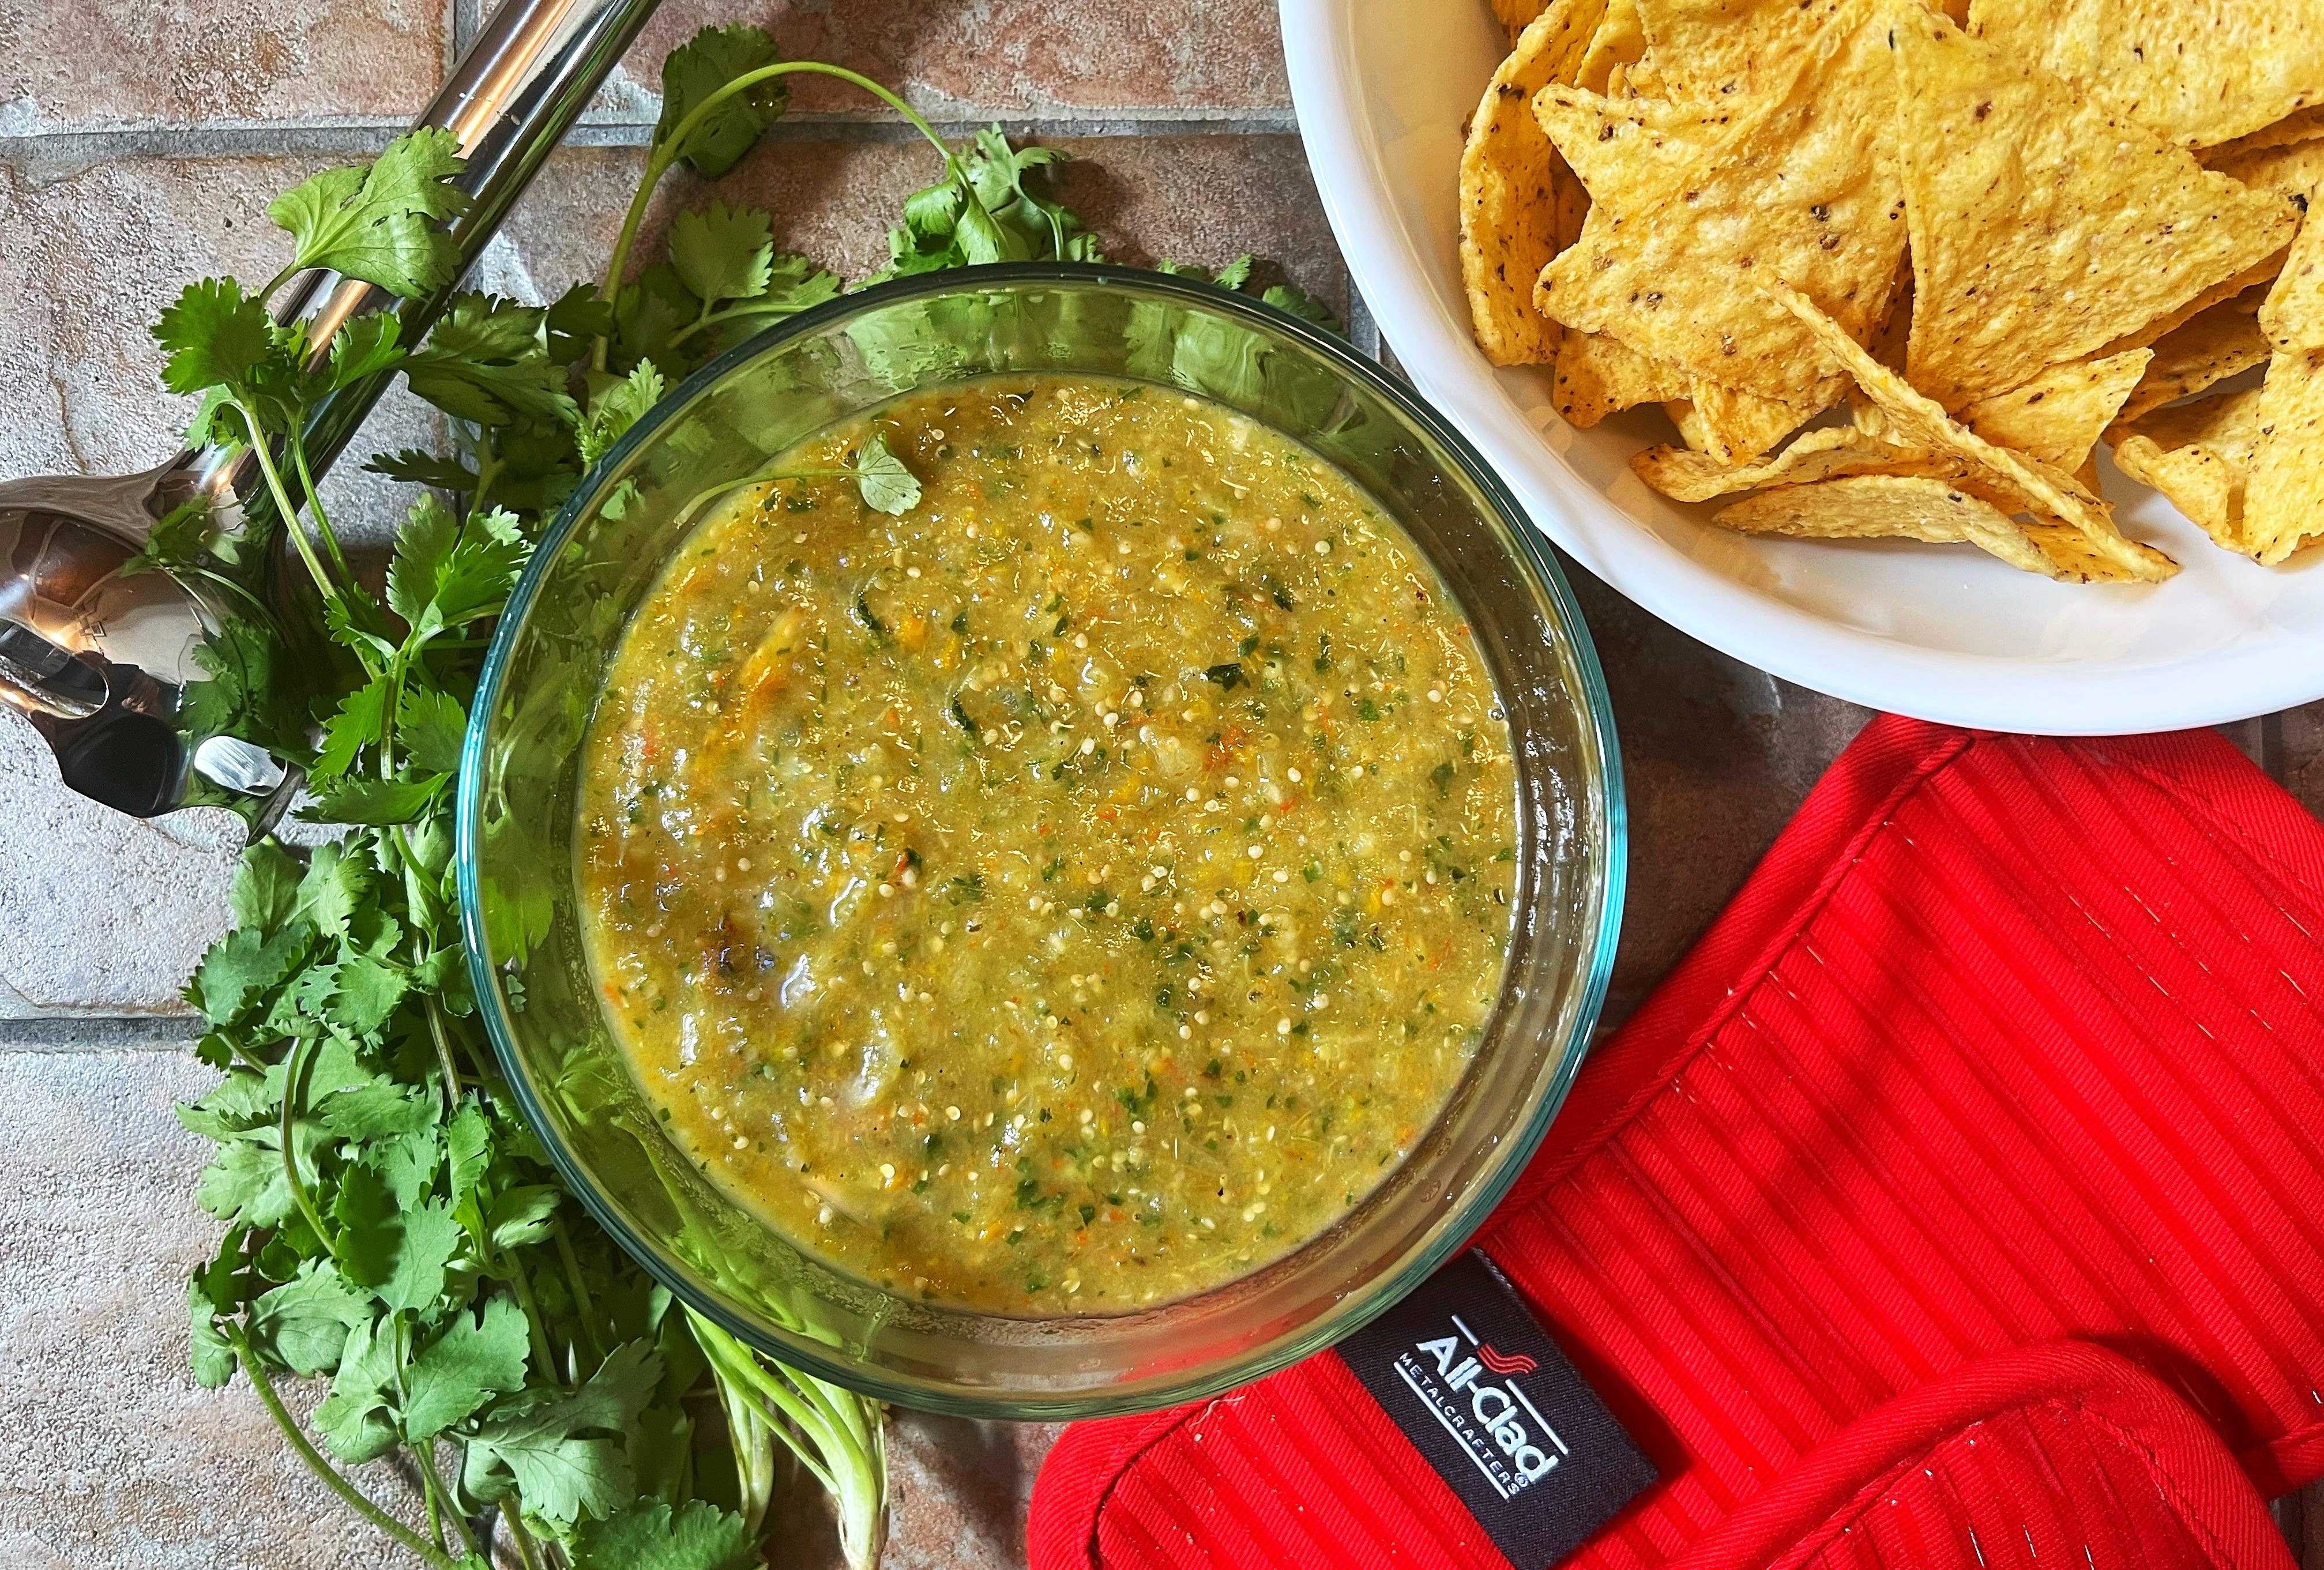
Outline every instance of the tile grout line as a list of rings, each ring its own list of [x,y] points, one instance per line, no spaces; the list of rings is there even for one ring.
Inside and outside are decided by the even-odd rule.
[[[0,1052],[64,1053],[103,1051],[180,1052],[189,1050],[202,1029],[198,1016],[189,1015],[60,1015],[0,1019]]]
[[[345,121],[290,121],[188,128],[157,126],[50,132],[0,137],[0,161],[87,164],[134,158],[205,158],[374,151],[406,127],[407,121],[366,119]],[[930,117],[932,125],[948,140],[963,140],[996,121],[1012,136],[1048,139],[1160,136],[1280,135],[1296,132],[1290,111],[1226,116],[1154,116],[1125,111],[1099,111],[1087,115],[1014,115],[971,111]],[[918,133],[900,121],[837,114],[788,116],[769,130],[768,141],[896,142],[912,140]],[[651,122],[586,119],[566,137],[568,146],[643,146],[650,137]]]

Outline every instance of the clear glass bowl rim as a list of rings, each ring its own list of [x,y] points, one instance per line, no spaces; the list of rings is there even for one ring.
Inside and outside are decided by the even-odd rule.
[[[967,1417],[1057,1421],[1160,1409],[1249,1383],[1323,1350],[1393,1307],[1462,1249],[1524,1171],[1567,1097],[1589,1050],[1613,969],[1627,888],[1628,829],[1625,782],[1609,693],[1590,631],[1563,572],[1516,497],[1467,438],[1417,392],[1337,335],[1264,300],[1181,275],[1101,262],[1005,262],[911,275],[846,294],[778,323],[718,355],[667,393],[586,473],[542,536],[497,621],[470,708],[456,794],[455,862],[463,938],[480,1018],[519,1107],[568,1188],[622,1250],[683,1303],[766,1354],[828,1381],[910,1408]],[[605,477],[727,374],[788,341],[873,310],[927,297],[1045,283],[1085,287],[1127,286],[1251,323],[1285,337],[1387,404],[1442,447],[1507,527],[1519,561],[1545,588],[1571,645],[1583,720],[1600,763],[1603,858],[1596,914],[1568,1045],[1532,1116],[1508,1137],[1524,1156],[1505,1161],[1458,1201],[1453,1220],[1389,1275],[1342,1300],[1296,1332],[1216,1363],[1192,1369],[1165,1390],[1146,1383],[1116,1399],[1102,1390],[1002,1397],[957,1391],[899,1377],[876,1364],[836,1356],[829,1345],[801,1335],[771,1338],[701,1290],[632,1230],[558,1134],[535,1095],[486,956],[477,856],[487,741],[509,663],[549,570],[601,492]]]

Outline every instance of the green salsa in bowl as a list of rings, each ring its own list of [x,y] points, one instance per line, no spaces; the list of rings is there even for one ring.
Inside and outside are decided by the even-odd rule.
[[[820,308],[725,355],[665,399],[590,476],[545,541],[495,635],[461,782],[460,886],[480,1003],[512,1084],[584,1202],[676,1293],[775,1357],[910,1405],[1013,1417],[1078,1416],[1165,1404],[1256,1377],[1345,1335],[1442,1263],[1514,1180],[1570,1082],[1602,995],[1620,899],[1623,817],[1609,716],[1588,637],[1544,547],[1454,433],[1375,367],[1284,313],[1179,279],[1094,266],[1029,265],[900,281]]]

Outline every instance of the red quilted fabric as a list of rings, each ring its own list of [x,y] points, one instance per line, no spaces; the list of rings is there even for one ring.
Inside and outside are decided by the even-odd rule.
[[[1647,1570],[1713,1547],[1753,1507],[1844,1459],[1857,1426],[2018,1350],[2069,1341],[2112,1350],[2086,1393],[2215,1433],[2248,1480],[2174,1495],[2200,1446],[2141,1450],[2041,1400],[1977,1421],[1992,1474],[1960,1470],[1971,1445],[1958,1411],[1904,1437],[1945,1463],[1903,1492],[1892,1522],[1967,1510],[1993,1529],[1896,1549],[1849,1528],[1842,1557],[1717,1559],[1720,1566],[2012,1564],[1996,1551],[2087,1566],[2277,1564],[2235,1536],[2259,1500],[2324,1474],[2324,828],[2211,733],[2101,741],[1979,736],[1884,718],[1839,760],[1731,907],[1646,1006],[1597,1054],[1523,1184],[1477,1237],[1661,1468],[1665,1478],[1567,1562],[1593,1570]],[[1505,1561],[1335,1356],[1328,1354],[1201,1407],[1069,1429],[1037,1487],[1028,1537],[1036,1570],[1290,1566],[1492,1567]]]

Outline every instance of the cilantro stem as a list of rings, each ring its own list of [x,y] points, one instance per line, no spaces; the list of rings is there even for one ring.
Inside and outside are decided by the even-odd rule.
[[[562,1384],[567,1382],[556,1361],[552,1345],[521,1261],[502,1251],[500,1256],[515,1295],[527,1318],[531,1350],[536,1362],[553,1382]]]
[[[576,1256],[560,1216],[551,1215],[550,1230],[569,1289],[574,1297],[577,1309],[576,1319],[592,1363],[603,1363],[605,1353],[596,1332],[593,1302]]]
[[[259,1366],[244,1329],[237,1319],[220,1322],[241,1367],[255,1389],[271,1417],[301,1462],[347,1506],[436,1570],[456,1570],[453,1559],[439,1547],[434,1547],[369,1500],[320,1455],[286,1409],[263,1370]]]
[[[239,399],[231,401],[244,419],[252,435],[261,437],[251,445],[281,519],[281,523],[314,581],[326,603],[347,614],[344,598],[306,535],[299,510],[292,504],[260,421]],[[368,651],[359,647],[354,650],[367,676],[378,675]]]
[[[884,1434],[879,1424],[879,1404],[757,1355],[715,1325],[689,1310],[689,1322],[730,1409],[739,1403],[786,1446],[834,1496],[839,1514],[843,1550],[850,1565],[864,1570],[877,1563],[885,1534]]]
[[[286,1065],[280,1124],[281,1152],[287,1183],[296,1205],[335,1262],[338,1258],[337,1243],[322,1220],[298,1171],[294,1134],[302,1079],[309,1060],[308,1054],[315,1037],[302,1036],[295,1038]]]
[[[426,998],[425,1012],[432,1040],[446,1078],[447,1111],[457,1109],[463,1092],[461,1076],[445,1028],[439,999],[432,994]]]
[[[441,1533],[436,1520],[438,1511],[450,1517],[465,1550],[473,1555],[481,1553],[480,1545],[466,1518],[451,1501],[449,1492],[443,1481],[436,1459],[437,1441],[431,1438],[409,1446],[418,1462],[429,1500],[432,1529]]]
[[[786,316],[798,314],[798,308],[786,300],[759,300],[742,302],[715,312],[707,310],[695,321],[675,331],[669,339],[670,347],[676,347],[700,331],[729,321],[760,316]]]
[[[844,68],[815,61],[781,61],[739,75],[707,96],[675,127],[669,136],[655,143],[610,257],[603,290],[604,298],[613,300],[625,276],[630,254],[652,194],[694,133],[717,106],[761,83],[794,73],[822,74],[847,82],[881,100],[913,125],[945,160],[949,173],[953,153],[928,122],[899,96],[875,80]],[[600,335],[593,342],[592,364],[600,372],[606,369],[609,339]]]
[[[521,1510],[504,1504],[500,1509],[500,1519],[507,1526],[523,1570],[540,1570],[538,1547],[521,1522]]]
[[[295,431],[289,439],[288,445],[315,524],[333,564],[343,578],[352,582],[355,576],[334,529],[328,520],[305,451],[303,440]]]

